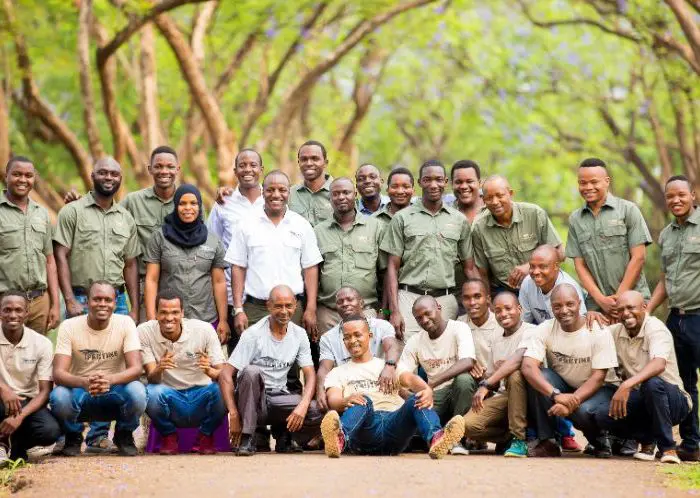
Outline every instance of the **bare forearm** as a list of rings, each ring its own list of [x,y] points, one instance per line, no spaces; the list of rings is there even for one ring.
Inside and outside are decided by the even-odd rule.
[[[647,305],[648,312],[653,313],[657,307],[661,305],[665,301],[667,297],[665,282],[665,274],[662,273],[659,278],[659,280]]]
[[[59,288],[57,266],[53,254],[48,256],[46,262],[47,280],[47,285],[50,302],[52,306],[58,306],[60,301],[59,294]]]
[[[236,308],[241,308],[243,304],[243,294],[244,286],[246,275],[246,268],[239,267],[234,265],[231,269],[232,279],[232,296],[233,306]]]
[[[581,283],[584,288],[594,299],[598,299],[603,296],[585,262],[582,258],[575,258],[574,263],[575,269]]]
[[[617,294],[619,295],[626,291],[634,288],[638,280],[644,266],[645,260],[645,254],[644,252],[640,255],[633,255],[628,264],[625,270],[622,281],[620,283],[617,290]]]
[[[206,375],[212,379],[212,381],[217,382],[220,376],[223,366],[224,365],[216,365],[209,367],[206,372]]]
[[[219,321],[227,321],[228,303],[226,293],[226,283],[223,271],[224,270],[218,269],[221,274],[213,277],[214,297]]]
[[[393,337],[388,337],[383,340],[382,344],[384,355],[385,360],[388,361],[398,362],[400,357],[401,349],[399,346],[398,341]]]
[[[220,373],[218,379],[221,394],[225,405],[229,413],[233,414],[237,413],[237,409],[234,396],[234,392],[235,386],[233,381],[235,372],[232,366],[226,364]]]
[[[129,383],[133,381],[138,380],[143,370],[141,365],[134,365],[128,367],[124,370],[115,374],[110,375],[109,378],[110,384],[115,385],[121,385]]]
[[[138,273],[138,267],[136,258],[132,258],[126,261],[123,274],[132,310],[139,310],[139,286],[138,282],[139,278]]]
[[[398,302],[398,270],[400,263],[400,259],[395,256],[389,256],[389,260],[386,272],[385,281],[385,290],[386,298],[389,308],[393,313],[399,310]]]
[[[318,283],[318,265],[313,266],[303,270],[303,276],[306,294],[306,309],[316,310]]]
[[[159,269],[151,268],[149,264],[145,278],[144,291],[144,303],[146,311],[146,316],[148,320],[153,320],[156,316],[156,298],[159,276]]]
[[[88,378],[74,375],[65,370],[61,370],[57,371],[55,369],[53,375],[55,384],[58,385],[71,388],[79,388],[88,389]]]
[[[666,360],[662,358],[654,358],[639,372],[635,375],[627,379],[623,384],[627,384],[631,388],[635,387],[650,379],[663,373],[666,368]]]
[[[583,402],[592,396],[601,388],[604,383],[605,375],[606,371],[594,370],[592,375],[577,389],[574,393],[581,402]]]
[[[525,357],[527,358],[523,358],[521,370],[523,375],[532,388],[533,388],[543,395],[550,396],[554,388],[545,378],[541,370],[540,365],[541,363],[534,359]]]
[[[54,253],[56,262],[58,282],[65,300],[74,300],[75,298],[72,290],[70,269],[68,264],[67,251],[65,247],[58,245],[54,245]]]
[[[401,385],[410,390],[411,392],[416,393],[421,391],[429,387],[427,383],[423,379],[416,375],[408,372],[403,372],[400,376],[399,380]]]

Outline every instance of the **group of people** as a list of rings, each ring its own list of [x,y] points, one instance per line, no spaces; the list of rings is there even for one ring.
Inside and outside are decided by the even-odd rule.
[[[294,186],[282,170],[263,172],[262,156],[253,149],[242,149],[235,158],[236,188],[220,188],[206,222],[201,194],[195,186],[183,183],[177,153],[165,145],[152,151],[148,169],[154,184],[116,201],[123,177],[120,165],[112,158],[98,159],[92,172],[93,190],[84,195],[70,194],[54,228],[46,210],[31,199],[35,165],[26,157],[14,156],[6,166],[6,189],[0,196],[0,460],[26,458],[29,447],[56,444],[57,451],[68,456],[80,454],[87,422],[86,451],[136,455],[133,433],[145,413],[151,421],[150,449],[166,455],[191,450],[207,455],[230,447],[241,457],[270,450],[270,435],[277,453],[323,448],[330,458],[346,453],[395,454],[406,450],[425,451],[434,458],[483,450],[490,441],[505,457],[558,456],[564,451],[581,451],[572,429],[579,428],[589,442],[584,452],[603,458],[618,454],[671,463],[700,460],[696,383],[700,357],[700,224],[692,184],[683,176],[669,177],[664,190],[673,221],[660,234],[662,276],[652,294],[642,270],[651,236],[636,204],[611,195],[608,168],[601,159],[585,159],[578,168],[578,187],[585,204],[570,216],[566,249],[544,209],[515,199],[507,178],[496,174],[483,179],[477,163],[462,159],[448,169],[435,159],[418,168],[419,198],[412,171],[398,166],[384,180],[376,165],[362,164],[353,178],[330,178],[325,146],[309,140],[297,152],[302,183]],[[665,324],[650,314],[668,298],[670,311]],[[559,268],[566,256],[573,259],[577,280]],[[55,350],[45,333],[58,325]],[[672,427],[680,424],[681,445],[675,443]],[[111,421],[116,421],[112,442],[108,437]],[[66,307],[60,322],[61,294]]]

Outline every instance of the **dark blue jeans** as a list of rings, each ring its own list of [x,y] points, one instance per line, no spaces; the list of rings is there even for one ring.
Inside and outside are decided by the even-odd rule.
[[[177,390],[161,384],[149,384],[146,389],[148,396],[146,412],[161,435],[165,436],[175,433],[178,428],[184,428],[199,427],[200,432],[208,436],[212,434],[220,424],[226,412],[218,384],[213,382],[206,386],[196,386],[182,390]]]
[[[660,451],[675,449],[676,445],[673,435],[673,426],[678,424],[685,419],[690,411],[686,398],[680,389],[676,386],[666,382],[659,377],[652,377],[641,384],[639,389],[631,391],[627,404],[627,417],[620,420],[614,420],[607,416],[602,419],[603,428],[622,438],[629,439],[635,439],[643,444],[656,442]]]
[[[116,431],[127,431],[132,432],[139,426],[139,418],[145,412],[147,397],[145,386],[140,381],[133,381],[124,385],[112,385],[108,393],[97,396],[91,396],[85,389],[60,386],[55,387],[50,395],[50,404],[54,415],[62,425],[66,436],[82,434],[83,422],[98,421],[105,422],[108,428],[110,420],[116,420]]]
[[[419,409],[415,407],[416,398],[413,394],[404,403],[401,408],[391,412],[387,411],[375,411],[371,400],[365,396],[367,404],[363,406],[355,405],[345,410],[341,416],[341,427],[345,437],[346,448],[350,451],[363,454],[398,454],[405,450],[416,431],[429,445],[434,434],[441,430],[440,418],[433,409]]]
[[[591,397],[585,401],[568,417],[573,423],[575,427],[582,431],[589,442],[595,441],[601,430],[601,421],[607,416],[610,400],[615,391],[615,386],[604,385]],[[548,416],[547,412],[553,404],[549,397],[540,393],[528,384],[528,410],[532,416],[538,440],[553,439],[557,431],[557,417]],[[563,393],[572,393],[576,390],[567,384],[560,375],[548,368],[543,368],[542,373],[548,382]]]
[[[680,424],[679,429],[683,447],[690,450],[696,450],[700,445],[700,434],[698,424],[698,390],[697,386],[698,376],[697,372],[700,367],[700,315],[681,315],[671,311],[666,323],[673,336],[679,372],[685,391],[690,394],[693,406],[691,412]]]

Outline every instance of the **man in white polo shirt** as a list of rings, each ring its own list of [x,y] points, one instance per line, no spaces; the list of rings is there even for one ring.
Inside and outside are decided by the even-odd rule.
[[[156,319],[142,324],[138,328],[141,345],[142,359],[148,382],[147,390],[148,400],[146,411],[164,440],[158,452],[169,455],[179,452],[177,428],[199,427],[197,448],[200,454],[216,454],[213,435],[226,413],[217,380],[225,359],[215,331],[209,323],[194,319],[185,319],[183,297],[165,290],[156,299]]]
[[[239,225],[228,248],[225,259],[231,264],[235,330],[239,335],[250,326],[256,323],[267,314],[267,299],[272,288],[281,284],[288,285],[299,299],[305,293],[306,305],[302,320],[299,320],[300,309],[296,311],[293,321],[301,323],[313,339],[317,341],[316,307],[318,284],[318,265],[322,260],[313,229],[307,220],[288,208],[290,181],[285,173],[275,170],[266,175],[263,184],[264,205]]]
[[[15,291],[7,291],[0,299],[0,401],[0,466],[7,462],[8,458],[15,460],[21,458],[27,461],[27,449],[36,446],[47,446],[53,444],[61,434],[58,422],[47,409],[47,405],[52,384],[51,366],[52,356],[52,346],[49,339],[23,325],[28,313],[28,303],[24,293]]]

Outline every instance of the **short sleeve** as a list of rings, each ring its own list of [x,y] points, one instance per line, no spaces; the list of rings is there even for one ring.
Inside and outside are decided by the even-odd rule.
[[[526,338],[521,342],[520,347],[526,349],[524,356],[532,358],[543,363],[544,363],[546,356],[546,343],[545,343],[547,335],[552,325],[552,321],[548,321],[542,323],[534,330],[530,336]]]
[[[222,218],[220,214],[220,209],[219,205],[215,203],[207,219],[206,224],[208,231],[216,235],[221,240],[223,233]]]
[[[605,328],[594,332],[591,357],[591,365],[593,369],[607,370],[618,366],[617,356],[613,338],[609,328]]]
[[[409,339],[401,355],[399,362],[399,368],[404,371],[411,372],[415,372],[419,366],[419,362],[417,354],[417,344],[419,337],[419,333]]]
[[[541,234],[540,244],[548,244],[556,247],[561,245],[561,240],[558,235],[555,228],[552,223],[547,214],[541,207],[538,211],[538,223],[540,224]]]
[[[532,307],[529,298],[531,285],[533,285],[532,279],[528,274],[523,281],[519,291],[518,298],[520,305],[522,309],[522,320],[527,323],[534,323],[534,317],[531,310]]]
[[[47,338],[42,337],[40,350],[39,352],[36,372],[37,370],[37,379],[40,381],[52,381],[52,344]]]
[[[327,332],[321,336],[319,343],[319,351],[320,349],[319,357],[319,361],[328,360],[335,362],[335,358],[332,351],[331,342],[329,335],[330,334],[335,332],[335,329],[332,329]]]
[[[224,260],[232,265],[233,265],[245,268],[248,266],[248,253],[246,239],[246,229],[247,225],[239,224],[233,232],[229,246],[226,251]]]
[[[210,360],[210,364],[214,366],[219,365],[225,362],[223,351],[218,337],[215,331],[212,327],[207,327],[206,344],[206,352]]]
[[[303,237],[301,251],[301,264],[302,268],[306,269],[319,264],[323,261],[323,258],[318,247],[317,239],[315,231],[307,221],[304,221]]]
[[[395,329],[391,323],[385,320],[381,320],[380,324],[377,328],[378,333],[380,342],[388,338],[395,338],[396,336]]]
[[[229,265],[225,259],[225,251],[221,242],[217,236],[216,243],[215,254],[212,266],[214,268],[220,268],[225,269],[229,267]]]
[[[668,360],[672,356],[674,349],[672,336],[669,330],[660,322],[655,321],[653,333],[649,334],[649,360],[656,358],[661,358]],[[646,319],[651,320],[652,316]]]
[[[583,257],[583,255],[579,244],[577,235],[576,230],[576,225],[574,222],[574,215],[572,214],[569,219],[569,228],[565,252],[565,256],[569,258],[579,258]]]
[[[662,273],[667,273],[666,258],[663,257],[663,248],[665,241],[665,237],[666,229],[661,231],[659,236],[658,243],[660,251],[660,269]]]
[[[139,337],[141,350],[142,364],[145,365],[156,362],[157,361],[151,345],[150,339],[147,328],[149,323],[147,322],[136,327]]]
[[[155,230],[151,236],[146,247],[142,258],[144,262],[149,263],[155,263],[160,264],[163,250],[163,244],[164,240],[161,230]]]
[[[52,242],[53,230],[52,224],[48,218],[48,214],[46,214],[46,230],[43,237],[43,253],[46,257],[53,254],[53,246]]]
[[[461,261],[466,261],[473,258],[473,253],[471,231],[469,224],[465,221],[462,226],[462,228],[459,243],[459,254]]]
[[[73,234],[74,234],[77,222],[77,212],[75,206],[69,204],[60,210],[58,214],[57,225],[56,230],[53,236],[53,240],[57,243],[69,249],[72,247]]]
[[[328,374],[325,378],[324,383],[324,389],[326,390],[332,388],[336,388],[343,389],[343,385],[341,377],[339,374],[340,372],[338,368],[333,368]]]
[[[255,345],[256,337],[252,331],[248,330],[242,334],[240,339],[234,350],[231,354],[228,363],[239,371],[241,371],[251,363],[255,350]]]
[[[641,245],[648,245],[652,243],[652,239],[646,223],[642,214],[637,206],[633,204],[630,204],[625,221],[627,228],[628,249]]]
[[[381,240],[380,249],[390,255],[401,257],[403,256],[404,249],[403,224],[403,216],[396,215],[391,221],[385,230]]]
[[[305,332],[299,333],[300,341],[299,348],[296,359],[299,368],[305,368],[303,367],[313,366],[313,362],[311,353],[310,344],[308,337]]]
[[[454,322],[460,324],[456,331],[457,346],[458,352],[458,358],[461,359],[470,358],[476,360],[475,346],[471,330],[469,326],[460,322]]]
[[[127,217],[131,220],[130,229],[130,235],[124,250],[125,257],[128,259],[135,258],[141,254],[141,249],[139,241],[138,236],[136,225],[131,215],[127,213]]]
[[[483,246],[482,236],[480,232],[480,225],[474,225],[471,232],[471,238],[472,252],[475,265],[479,268],[483,269],[488,268],[488,263]]]
[[[60,354],[70,356],[72,356],[72,334],[70,329],[66,325],[65,321],[60,324],[57,335],[56,343],[55,354]]]
[[[133,351],[140,351],[141,347],[139,336],[137,332],[135,323],[129,317],[125,317],[124,324],[125,329],[124,336],[123,352],[126,353]]]

